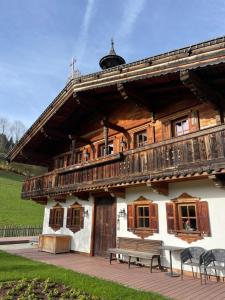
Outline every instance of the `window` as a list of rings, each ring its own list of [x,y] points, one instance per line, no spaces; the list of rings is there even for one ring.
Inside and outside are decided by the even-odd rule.
[[[64,166],[64,157],[60,157],[59,160],[59,168],[63,168]]]
[[[178,204],[178,208],[179,224],[179,228],[180,230],[191,231],[196,231],[197,229],[197,220],[196,209],[196,205],[194,204]]]
[[[127,227],[128,231],[131,231],[138,236],[142,237],[143,238],[151,235],[155,232],[158,232],[158,205],[153,203],[145,198],[141,196],[135,201],[127,206]]]
[[[208,203],[205,201],[201,201],[199,198],[193,197],[185,193],[184,193],[177,198],[170,201],[170,203],[166,203],[167,219],[167,225],[168,233],[175,234],[179,237],[189,242],[195,241],[202,238],[204,236],[210,236],[210,228],[208,208]]]
[[[63,225],[64,209],[60,206],[62,205],[57,204],[52,208],[50,209],[49,226],[50,227],[54,230],[56,231],[62,227],[63,227]]]
[[[76,163],[81,163],[83,158],[83,154],[82,151],[78,151],[80,152],[76,152]]]
[[[66,227],[70,229],[71,231],[76,232],[83,228],[84,209],[79,203],[75,202],[74,204],[70,206],[67,210],[67,222]]]
[[[180,136],[186,134],[190,132],[188,116],[185,117],[181,119],[178,119],[173,121],[173,134],[175,137]]]
[[[100,146],[99,144],[99,149],[98,153],[99,152],[98,154],[100,154],[97,156],[102,157],[106,155],[105,146],[105,144],[101,144]],[[108,155],[113,154],[114,147],[113,142],[109,142],[108,147]]]
[[[150,227],[149,222],[149,206],[142,206],[136,205],[136,218],[137,228],[148,228]]]
[[[67,155],[66,165],[69,166],[71,165],[72,157],[72,155],[70,154]]]
[[[134,134],[134,143],[135,147],[141,147],[146,145],[147,143],[147,131],[145,130]]]

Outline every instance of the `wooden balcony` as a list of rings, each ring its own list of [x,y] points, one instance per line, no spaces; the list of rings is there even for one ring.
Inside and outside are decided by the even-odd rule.
[[[158,143],[151,144],[137,149],[111,155],[65,168],[58,169],[40,176],[26,179],[23,185],[22,193],[22,197],[26,199],[47,196],[54,196],[85,191],[102,190],[113,187],[154,182],[158,180],[163,181],[167,181],[173,178],[183,178],[191,176],[194,174],[201,176],[209,174],[214,171],[218,171],[225,167],[225,125],[220,125]]]

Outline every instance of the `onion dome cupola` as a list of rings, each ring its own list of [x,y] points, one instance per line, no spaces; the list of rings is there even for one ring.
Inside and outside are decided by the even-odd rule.
[[[111,49],[108,55],[107,55],[102,58],[101,59],[99,63],[100,67],[104,70],[105,69],[111,68],[116,66],[121,65],[126,63],[123,57],[117,55],[114,49],[114,42],[112,38],[111,43]]]

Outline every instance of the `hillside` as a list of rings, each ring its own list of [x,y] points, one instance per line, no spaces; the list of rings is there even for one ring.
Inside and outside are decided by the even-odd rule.
[[[20,196],[23,178],[23,176],[4,170],[0,170],[0,226],[9,225],[38,225],[43,223],[44,206],[35,203],[35,202],[27,200],[21,200]]]

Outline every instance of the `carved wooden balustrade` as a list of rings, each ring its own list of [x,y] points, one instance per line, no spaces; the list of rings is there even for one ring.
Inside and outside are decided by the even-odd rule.
[[[225,167],[225,125],[220,125],[158,143],[151,144],[143,147],[112,155],[64,168],[58,169],[40,176],[26,179],[23,185],[22,198],[32,198],[44,196],[53,196],[59,194],[85,190],[98,189],[111,184],[120,184],[128,181],[145,179],[162,178],[179,174],[186,176],[195,172],[202,173],[204,170],[209,172],[215,169]]]

